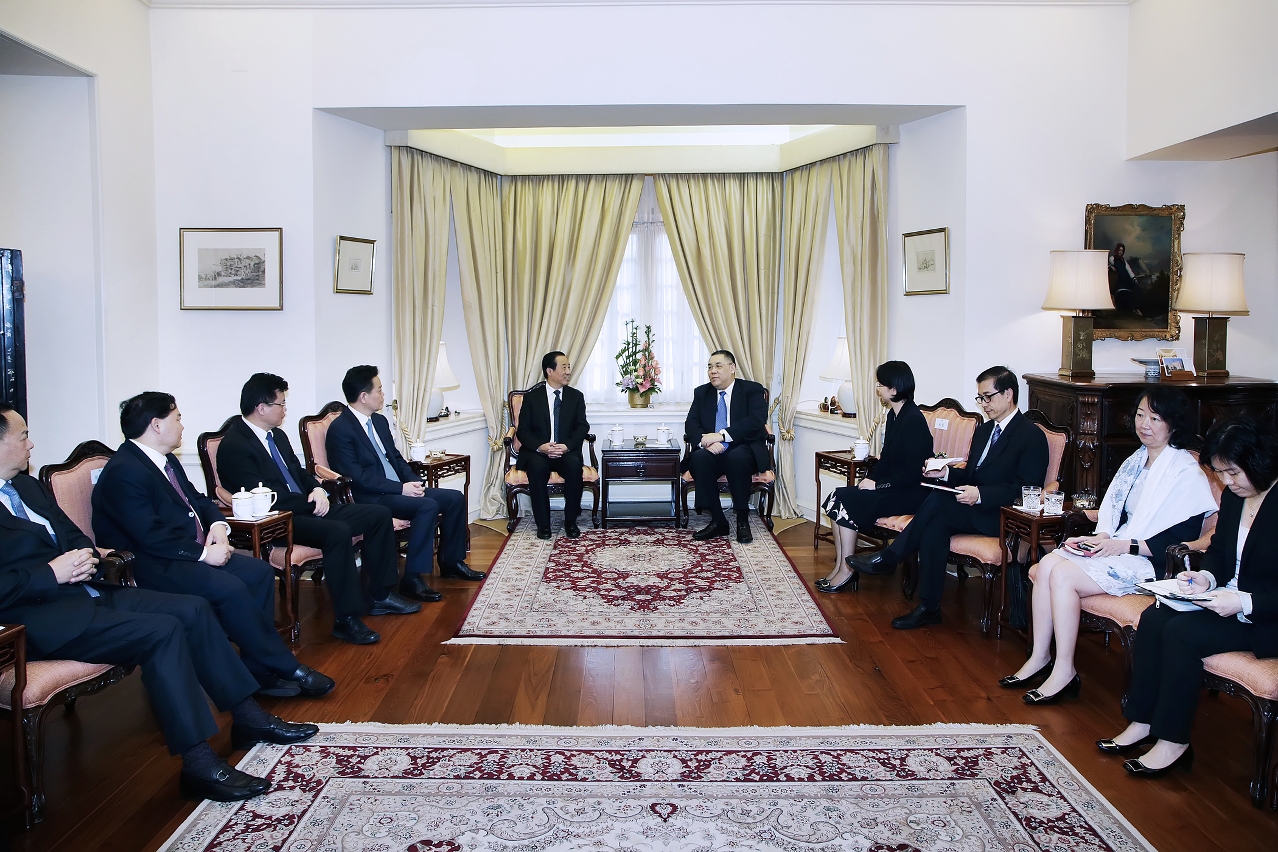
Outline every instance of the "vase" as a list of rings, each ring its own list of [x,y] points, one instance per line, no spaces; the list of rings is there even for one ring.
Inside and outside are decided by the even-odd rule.
[[[644,408],[648,408],[648,401],[643,395],[636,391],[628,391],[627,394],[629,406],[636,409]]]

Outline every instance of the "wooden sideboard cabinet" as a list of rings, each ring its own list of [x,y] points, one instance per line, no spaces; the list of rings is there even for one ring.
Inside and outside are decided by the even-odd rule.
[[[1098,374],[1093,380],[1070,380],[1051,374],[1026,374],[1024,378],[1028,388],[1028,406],[1042,411],[1055,423],[1071,428],[1074,444],[1062,476],[1062,487],[1069,496],[1085,488],[1101,496],[1122,463],[1139,445],[1133,426],[1135,403],[1141,392],[1153,382],[1146,382],[1141,374]],[[1246,414],[1256,417],[1278,432],[1278,384],[1271,380],[1239,376],[1223,377],[1198,377],[1195,381],[1171,383],[1186,392],[1196,410],[1199,434],[1203,436],[1215,420]]]

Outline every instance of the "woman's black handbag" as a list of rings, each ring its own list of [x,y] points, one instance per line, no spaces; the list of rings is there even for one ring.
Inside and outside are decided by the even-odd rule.
[[[1007,568],[1006,586],[1008,599],[1006,605],[1006,610],[1009,624],[1013,629],[1024,630],[1029,628],[1029,600],[1031,583],[1028,576],[1028,567],[1012,561]]]

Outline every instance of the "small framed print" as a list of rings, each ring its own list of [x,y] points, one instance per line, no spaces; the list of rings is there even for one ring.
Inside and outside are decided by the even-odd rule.
[[[282,229],[215,228],[205,229],[183,228],[180,232],[180,309],[185,310],[282,310]]]
[[[334,293],[372,294],[375,264],[375,240],[338,236],[335,263]]]
[[[903,275],[905,295],[943,294],[948,293],[948,228],[938,228],[929,230],[903,234]]]

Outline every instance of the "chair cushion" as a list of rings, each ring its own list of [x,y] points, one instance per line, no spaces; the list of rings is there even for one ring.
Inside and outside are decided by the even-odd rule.
[[[23,708],[30,708],[43,705],[55,694],[67,688],[97,677],[113,668],[112,664],[93,664],[74,661],[49,660],[26,663],[26,686],[23,696]],[[15,679],[13,667],[9,667],[0,676],[0,707],[10,709],[11,693]]]
[[[1144,610],[1153,603],[1154,599],[1149,596],[1136,594],[1117,596],[1106,594],[1096,594],[1081,598],[1081,609],[1090,614],[1113,621],[1122,627],[1133,627],[1137,625]]]
[[[1259,660],[1250,652],[1228,652],[1207,657],[1203,660],[1205,669],[1212,673],[1232,680],[1240,684],[1254,695],[1271,700],[1278,700],[1278,659]]]
[[[774,470],[770,470],[752,474],[751,480],[753,484],[773,484],[776,478]],[[691,471],[685,471],[681,477],[682,481],[690,483],[695,481]],[[725,475],[716,480],[720,483],[726,484],[727,480]]]
[[[876,525],[882,528],[894,531],[900,533],[912,520],[914,515],[899,515],[880,518],[876,521]]]
[[[504,480],[505,484],[512,487],[527,486],[528,480],[526,472],[513,467],[507,471]],[[582,482],[597,482],[599,478],[598,469],[588,466],[583,466]],[[552,471],[548,481],[548,485],[562,485],[564,481],[561,475]]]
[[[312,561],[322,559],[322,550],[295,543],[292,550],[292,561],[294,566],[300,566]],[[275,546],[270,553],[270,564],[278,570],[283,570],[284,562],[285,548]]]
[[[973,558],[984,564],[993,565],[999,565],[1002,561],[1004,550],[998,537],[965,534],[952,536],[950,542],[950,552],[956,554]]]

